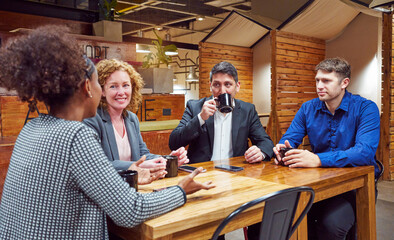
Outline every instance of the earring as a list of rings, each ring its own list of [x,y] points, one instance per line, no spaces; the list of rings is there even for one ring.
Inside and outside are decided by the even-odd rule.
[[[90,98],[92,98],[92,95],[89,91],[88,96]]]

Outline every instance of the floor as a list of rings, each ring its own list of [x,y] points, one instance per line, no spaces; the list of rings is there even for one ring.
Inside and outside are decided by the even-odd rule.
[[[394,240],[393,234],[394,224],[394,181],[380,181],[378,184],[378,188],[379,192],[376,206],[377,236],[377,240]],[[225,240],[244,240],[242,228],[238,230],[234,231],[225,235]]]

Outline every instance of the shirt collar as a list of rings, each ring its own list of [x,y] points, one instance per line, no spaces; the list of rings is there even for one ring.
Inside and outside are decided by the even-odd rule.
[[[345,88],[345,93],[343,97],[340,106],[336,109],[342,109],[344,111],[348,111],[349,107],[350,97],[351,99],[351,95]],[[325,101],[318,101],[321,103],[317,106],[317,110],[328,110],[324,102]]]

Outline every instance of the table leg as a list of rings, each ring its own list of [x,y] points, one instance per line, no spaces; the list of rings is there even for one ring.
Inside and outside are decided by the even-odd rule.
[[[376,240],[376,220],[375,197],[375,191],[374,172],[370,172],[364,178],[364,186],[358,189],[357,190],[356,198],[357,216],[357,235],[359,240]]]

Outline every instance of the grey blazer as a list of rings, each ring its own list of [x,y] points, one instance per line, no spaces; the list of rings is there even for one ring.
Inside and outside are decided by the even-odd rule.
[[[152,159],[160,157],[160,155],[155,155],[150,153],[144,141],[143,140],[140,132],[139,121],[136,115],[128,110],[127,115],[124,119],[125,126],[128,137],[130,144],[131,154],[131,158],[132,162],[119,160],[119,155],[117,146],[113,126],[110,117],[109,113],[105,110],[99,107],[95,117],[86,119],[83,122],[88,126],[95,130],[98,134],[100,138],[102,147],[109,160],[111,161],[116,170],[125,170],[129,168],[133,162],[137,161],[144,155],[146,155],[147,159]]]

